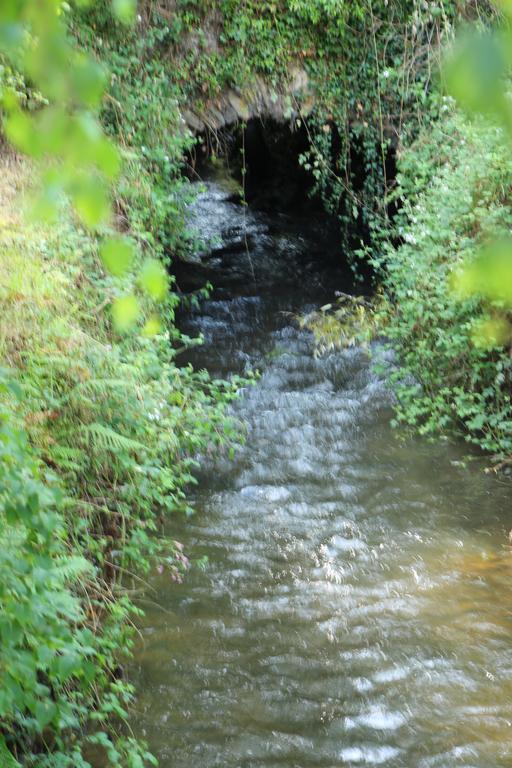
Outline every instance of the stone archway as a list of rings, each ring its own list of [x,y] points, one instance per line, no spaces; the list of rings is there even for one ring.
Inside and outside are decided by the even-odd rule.
[[[281,123],[309,115],[315,106],[315,98],[307,72],[301,66],[293,66],[289,72],[286,88],[276,90],[259,75],[252,84],[242,90],[230,88],[214,100],[211,100],[200,106],[182,108],[181,113],[184,121],[193,134],[199,134],[209,130],[216,131],[240,122],[247,122],[253,118],[268,119]]]

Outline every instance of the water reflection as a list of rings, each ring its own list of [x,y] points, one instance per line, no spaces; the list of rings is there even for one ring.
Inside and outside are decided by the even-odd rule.
[[[182,585],[171,584],[165,576],[155,576],[156,599],[167,611],[148,609],[137,659],[139,696],[136,726],[160,758],[163,768],[282,766],[388,766],[410,768],[495,768],[512,765],[512,641],[511,596],[512,558],[504,536],[510,525],[510,488],[472,467],[462,466],[462,448],[416,440],[400,442],[389,428],[390,393],[361,350],[351,350],[316,360],[307,334],[295,328],[288,315],[333,285],[330,265],[309,281],[308,240],[289,235],[296,264],[295,282],[258,291],[258,286],[219,294],[189,320],[189,331],[202,330],[208,343],[199,352],[201,363],[220,373],[252,366],[262,369],[261,380],[235,407],[247,426],[247,441],[231,463],[221,458],[203,467],[196,516],[175,533],[194,557],[209,556],[207,569],[193,572]],[[266,248],[272,248],[272,221],[263,222],[269,231]],[[265,260],[265,248],[252,265]]]

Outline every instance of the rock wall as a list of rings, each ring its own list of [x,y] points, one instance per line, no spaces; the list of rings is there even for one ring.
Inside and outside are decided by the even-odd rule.
[[[256,77],[253,84],[242,91],[231,88],[214,100],[207,102],[199,108],[182,108],[182,118],[193,133],[201,133],[207,130],[216,130],[240,122],[246,122],[252,118],[271,119],[278,123],[284,123],[300,116],[307,116],[312,110],[315,104],[315,97],[306,71],[298,65],[290,69],[286,87],[277,91],[261,77]]]

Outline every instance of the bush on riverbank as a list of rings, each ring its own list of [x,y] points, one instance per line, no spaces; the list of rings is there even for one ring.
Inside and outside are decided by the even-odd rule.
[[[96,240],[68,218],[50,226],[26,226],[15,191],[29,189],[31,167],[7,154],[1,158],[2,230],[0,244],[0,354],[6,370],[2,379],[1,487],[2,561],[0,638],[2,681],[0,693],[0,759],[5,766],[7,749],[26,766],[57,768],[85,766],[90,745],[100,745],[113,765],[140,766],[144,749],[122,732],[113,735],[114,719],[123,718],[133,689],[119,677],[119,667],[132,645],[131,615],[135,612],[132,596],[151,560],[157,556],[174,579],[179,575],[181,555],[161,533],[164,517],[188,510],[184,489],[191,481],[197,452],[230,439],[233,433],[222,412],[235,386],[211,382],[206,375],[175,366],[173,347],[179,334],[121,336],[113,330],[106,311],[120,290],[138,289],[134,282],[137,269],[121,279],[108,277],[102,268]],[[174,296],[169,296],[167,319],[172,322]]]
[[[408,148],[400,159],[397,196],[401,202],[401,208],[393,224],[392,236],[400,245],[392,246],[388,236],[374,262],[389,301],[385,332],[399,354],[400,368],[394,376],[398,397],[396,421],[417,427],[425,435],[446,434],[454,429],[460,432],[472,443],[502,459],[510,455],[512,448],[512,360],[508,346],[500,336],[502,313],[499,302],[485,304],[476,296],[464,298],[457,289],[457,272],[477,257],[482,243],[508,233],[512,225],[510,190],[512,163],[509,146],[501,130],[478,121],[470,122],[447,104],[445,116]]]

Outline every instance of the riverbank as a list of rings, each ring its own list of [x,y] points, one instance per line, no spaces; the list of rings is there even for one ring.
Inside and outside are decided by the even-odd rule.
[[[396,196],[400,203],[400,209],[371,261],[378,275],[387,300],[380,318],[392,346],[397,350],[400,369],[392,379],[397,398],[395,422],[410,427],[431,438],[457,434],[490,456],[490,463],[509,462],[512,451],[512,361],[510,353],[510,336],[503,301],[486,302],[477,294],[469,294],[464,289],[462,270],[474,262],[484,245],[494,237],[505,237],[512,224],[512,207],[509,193],[512,171],[509,146],[503,131],[480,120],[469,120],[454,108],[453,102],[447,98],[443,119],[434,123],[428,133],[422,133],[399,159]]]
[[[210,382],[207,376],[176,365],[174,347],[181,339],[176,331],[153,336],[117,334],[107,312],[118,293],[136,287],[136,269],[121,280],[107,276],[98,255],[98,242],[69,216],[49,225],[27,225],[21,195],[28,195],[34,183],[34,168],[6,151],[0,159],[0,197],[2,201],[2,228],[0,244],[0,353],[2,361],[2,487],[2,538],[10,544],[5,548],[2,587],[2,667],[0,757],[7,748],[23,766],[87,766],[90,748],[108,754],[109,765],[138,766],[144,758],[144,746],[135,742],[121,726],[134,689],[121,672],[133,642],[134,597],[140,591],[146,571],[158,561],[170,578],[178,579],[185,561],[177,545],[161,534],[164,518],[189,512],[184,489],[191,482],[197,451],[229,442],[232,432],[222,413],[236,385]],[[166,314],[170,323],[173,313],[172,296]]]

